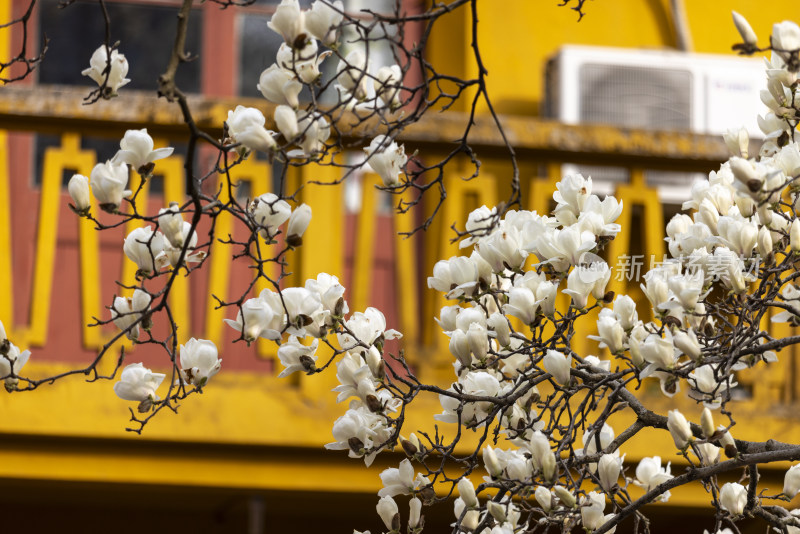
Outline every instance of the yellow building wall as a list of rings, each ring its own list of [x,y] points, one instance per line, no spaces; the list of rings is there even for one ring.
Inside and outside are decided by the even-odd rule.
[[[676,49],[677,42],[674,19],[669,0],[618,0],[611,2],[586,2],[584,8],[585,15],[579,22],[576,11],[560,6],[558,0],[509,0],[502,2],[478,2],[478,40],[482,56],[488,71],[487,84],[496,109],[502,113],[538,115],[544,91],[544,66],[560,47],[567,44],[650,49]],[[773,23],[797,15],[797,3],[791,0],[774,0],[767,5],[747,0],[720,1],[712,0],[685,0],[681,3],[684,7],[691,47],[689,51],[701,53],[734,54],[730,47],[740,40],[732,21],[731,11],[736,10],[748,20],[764,46],[768,44]],[[477,76],[477,69],[470,47],[472,28],[469,6],[465,6],[443,18],[431,34],[431,60],[434,67],[447,74],[472,78]],[[468,102],[463,98],[458,109],[465,110]],[[483,103],[479,109],[487,111]]]

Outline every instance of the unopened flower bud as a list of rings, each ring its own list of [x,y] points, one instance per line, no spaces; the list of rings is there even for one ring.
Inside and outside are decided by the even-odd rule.
[[[459,495],[464,502],[465,505],[469,508],[474,508],[478,506],[479,502],[475,492],[474,486],[470,480],[466,478],[462,478],[457,484]]]
[[[494,501],[489,501],[487,504],[487,510],[497,521],[501,523],[505,522],[506,518],[506,511],[504,507],[500,504]]]
[[[491,477],[495,478],[502,474],[502,468],[496,455],[492,447],[488,446],[483,449],[483,458],[485,466]]]
[[[80,215],[84,215],[88,214],[90,207],[90,198],[89,181],[87,177],[79,174],[74,174],[70,180],[68,186],[68,191],[75,205],[75,211]]]
[[[701,415],[701,425],[703,433],[706,438],[710,438],[715,432],[715,430],[712,413],[708,407],[705,407]]]
[[[312,213],[311,207],[306,204],[303,204],[293,211],[289,219],[286,243],[293,247],[296,247],[302,245],[302,236],[310,224]]]
[[[546,487],[542,486],[538,486],[535,491],[534,495],[536,500],[545,512],[545,513],[549,513],[552,508],[552,495],[550,491]]]
[[[756,46],[757,42],[757,36],[748,22],[743,16],[735,11],[732,11],[733,20],[736,28],[745,44],[753,46]]]
[[[552,489],[561,502],[568,508],[574,508],[576,504],[576,499],[574,495],[562,486],[557,485]]]

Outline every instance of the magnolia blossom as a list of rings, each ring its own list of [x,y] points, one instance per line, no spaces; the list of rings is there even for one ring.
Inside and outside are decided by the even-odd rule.
[[[296,109],[299,107],[299,94],[303,87],[301,83],[296,80],[296,76],[292,73],[282,68],[275,63],[262,72],[260,76],[257,88],[268,101],[279,105],[284,104]]]
[[[124,241],[123,251],[127,257],[137,265],[139,271],[147,275],[157,272],[169,264],[169,259],[166,254],[167,241],[162,233],[158,231],[154,232],[151,226],[137,228],[130,232]]]
[[[690,441],[694,440],[691,428],[688,422],[681,412],[677,410],[670,410],[668,413],[667,427],[672,437],[677,448],[682,449],[686,447]]]
[[[287,141],[291,141],[298,135],[299,131],[296,112],[290,107],[286,105],[280,105],[276,107],[274,114],[274,118],[276,125],[283,136]]]
[[[388,468],[379,475],[384,487],[377,493],[381,497],[388,496],[392,497],[401,494],[410,494],[430,484],[429,480],[420,474],[415,475],[413,466],[407,458],[400,462],[399,468]]]
[[[5,354],[0,355],[0,378],[4,379],[4,383],[6,390],[10,391],[14,389],[18,382],[17,375],[25,365],[29,359],[31,352],[27,350],[22,351],[12,343],[9,342],[7,350]],[[7,340],[5,336],[5,329],[0,321],[0,342]]]
[[[798,50],[800,50],[800,28],[796,23],[789,21],[782,21],[784,22],[774,24],[771,38],[771,42],[773,49],[781,58],[786,64],[791,62],[793,52],[796,63]]]
[[[539,485],[534,492],[534,496],[536,500],[545,512],[545,513],[549,513],[553,506],[553,497],[551,491],[543,486]]]
[[[645,492],[650,492],[659,485],[674,477],[670,473],[670,465],[668,462],[665,468],[661,466],[661,459],[658,455],[653,457],[646,457],[641,460],[636,469],[636,480],[633,482],[643,488]],[[670,496],[668,491],[661,495],[662,502],[665,502]]]
[[[263,228],[259,230],[261,236],[265,239],[270,240],[276,236],[278,227],[287,221],[290,217],[292,211],[290,205],[273,193],[267,193],[255,198],[251,203],[248,209],[250,215],[255,223]]]
[[[332,2],[325,2],[318,0],[311,5],[311,9],[305,12],[305,22],[306,28],[314,37],[322,42],[326,46],[331,46],[335,44],[337,40],[337,29],[343,20],[344,4],[339,0]]]
[[[369,147],[364,149],[368,157],[368,162],[371,167],[381,178],[386,187],[393,187],[400,184],[399,175],[406,163],[407,159],[403,145],[399,145],[385,135],[379,135],[372,140]]]
[[[783,490],[784,495],[792,499],[800,492],[800,464],[795,464],[788,469],[785,475]]]
[[[126,336],[133,341],[137,341],[140,334],[139,327],[141,323],[145,329],[150,328],[142,322],[139,322],[142,316],[146,314],[149,309],[152,298],[149,293],[137,288],[131,297],[115,297],[114,301],[111,308],[111,317],[115,325],[121,330],[125,331]]]
[[[572,359],[572,355],[565,355],[559,351],[551,350],[547,350],[542,362],[548,373],[550,373],[555,381],[562,385],[567,385],[570,380],[570,370]]]
[[[318,157],[326,148],[325,143],[330,136],[331,128],[326,118],[321,114],[310,112],[301,112],[298,116],[298,128],[301,135],[301,139],[299,143],[302,151],[299,155],[310,157]]]
[[[128,72],[129,67],[126,58],[116,50],[111,50],[109,62],[108,47],[102,44],[93,54],[90,60],[90,67],[81,71],[81,75],[88,76],[100,86],[105,85],[110,92],[110,96],[116,96],[118,89],[131,81],[125,77]]]
[[[605,491],[611,491],[616,484],[621,471],[623,459],[618,456],[618,454],[603,454],[598,462],[597,473],[600,485]]]
[[[591,532],[599,528],[614,516],[614,514],[603,514],[605,506],[605,497],[601,494],[593,491],[586,494],[581,503],[581,517],[583,526]],[[611,533],[615,532],[616,526],[607,531]]]
[[[307,38],[305,34],[304,13],[300,8],[298,0],[282,0],[271,19],[267,24],[268,27],[283,37],[286,43],[294,47],[303,47]]]
[[[144,128],[140,130],[127,130],[123,138],[120,143],[120,149],[116,154],[112,160],[115,163],[127,163],[134,169],[139,169],[156,160],[165,158],[171,155],[174,150],[172,147],[160,148],[154,150],[154,141]]]
[[[743,40],[745,44],[756,46],[757,42],[757,36],[748,22],[742,15],[735,11],[732,11],[733,20],[736,28]]]
[[[123,198],[127,198],[131,196],[132,192],[125,189],[128,181],[128,167],[123,163],[117,164],[111,161],[95,165],[90,175],[90,184],[92,192],[100,205],[105,209],[115,211],[121,203]]]
[[[240,105],[233,110],[228,112],[228,117],[226,121],[228,132],[234,141],[241,144],[247,150],[253,150],[265,152],[271,152],[277,145],[271,131],[267,130],[264,126],[266,120],[262,112],[258,109],[245,107]]]
[[[126,366],[121,373],[120,380],[114,384],[114,391],[121,399],[131,401],[155,401],[160,399],[155,392],[166,376],[165,374],[158,373],[154,373],[149,369],[145,368],[142,363],[134,363]]]
[[[400,98],[400,86],[402,79],[402,72],[399,65],[393,65],[391,66],[384,66],[379,69],[373,82],[374,88],[377,96],[381,98],[392,110],[396,109],[401,105]]]
[[[398,530],[400,521],[398,506],[391,496],[386,495],[386,496],[381,497],[376,507],[378,514],[383,521],[387,529],[394,531]]]
[[[367,96],[368,86],[370,79],[367,73],[367,60],[365,54],[360,50],[352,50],[344,59],[343,66],[339,71],[337,75],[337,80],[341,87],[358,101],[364,100]]]
[[[306,204],[302,204],[291,213],[289,220],[287,231],[287,243],[293,246],[299,246],[302,242],[302,237],[310,223],[312,215],[312,208]]]
[[[249,343],[260,337],[273,340],[280,339],[284,324],[284,315],[282,305],[279,298],[275,293],[265,289],[261,293],[258,298],[250,298],[242,304],[235,320],[223,319],[227,324],[241,333],[244,340]]]
[[[89,179],[85,176],[78,174],[73,175],[68,184],[68,190],[76,209],[79,214],[87,214],[91,206],[91,201],[89,183]]]
[[[457,485],[459,496],[468,508],[473,508],[479,506],[479,501],[476,495],[473,483],[467,478],[465,477],[460,479]]]
[[[743,514],[745,506],[747,502],[747,490],[743,485],[736,483],[726,483],[721,487],[719,495],[720,506],[735,516],[739,516]]]
[[[215,345],[212,341],[192,338],[184,345],[180,345],[180,361],[181,367],[180,371],[182,380],[187,383],[200,387],[204,386],[212,376],[218,373],[221,367],[221,359],[219,359],[217,349]]]

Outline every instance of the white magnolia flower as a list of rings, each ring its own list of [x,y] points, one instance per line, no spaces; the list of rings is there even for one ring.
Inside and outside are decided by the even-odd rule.
[[[304,13],[300,8],[298,0],[282,0],[271,19],[267,24],[268,27],[282,36],[287,44],[296,48],[302,48],[308,38],[304,22]]]
[[[534,495],[536,500],[545,512],[545,513],[549,513],[553,506],[553,498],[552,494],[550,490],[543,486],[540,485],[536,487]]]
[[[260,76],[257,88],[268,101],[280,105],[284,104],[296,109],[299,107],[299,94],[303,87],[301,83],[297,81],[294,74],[282,68],[275,63],[262,72]]]
[[[748,22],[742,15],[735,11],[732,11],[733,20],[736,28],[742,38],[745,44],[756,46],[757,42],[757,36]]]
[[[347,412],[334,423],[332,433],[337,441],[324,445],[327,450],[348,450],[350,458],[359,458],[363,457],[367,466],[371,464],[385,442],[390,439],[392,432],[386,425],[386,418],[373,413],[359,400],[353,400]]]
[[[413,497],[409,502],[409,517],[408,522],[409,530],[412,530],[416,528],[420,525],[421,518],[421,514],[422,502],[418,497]]]
[[[582,211],[586,201],[591,194],[592,188],[592,182],[591,178],[585,178],[580,174],[574,174],[563,177],[561,181],[556,184],[557,191],[553,193],[553,199],[557,202],[557,206],[554,212],[557,218],[565,225],[569,225],[574,224]]]
[[[736,386],[737,382],[729,375],[719,370],[715,371],[715,367],[709,364],[695,368],[689,375],[688,379],[693,388],[691,395],[698,400],[703,400],[705,405],[710,408],[714,409],[720,406],[720,400],[727,398],[727,391],[731,388]]]
[[[291,287],[282,290],[280,294],[287,315],[288,333],[301,337],[315,333],[310,330],[307,332],[305,326],[312,326],[312,321],[317,311],[321,311],[321,303],[319,299],[319,295],[303,287]]]
[[[332,2],[325,2],[318,0],[311,5],[311,9],[305,12],[305,22],[306,28],[312,36],[319,40],[326,46],[331,46],[335,44],[337,40],[338,26],[342,23],[344,8],[343,3],[339,0]]]
[[[204,259],[206,255],[205,251],[194,252],[198,238],[196,232],[191,231],[191,223],[187,221],[181,221],[182,230],[177,234],[184,240],[189,236],[182,264],[180,260],[183,245],[176,247],[167,243],[164,251],[168,260],[169,265],[175,268],[181,265],[200,262]]]
[[[128,235],[124,241],[123,251],[127,257],[137,265],[138,270],[146,275],[150,275],[161,270],[170,263],[165,251],[168,245],[167,241],[163,234],[159,231],[153,232],[152,227],[147,226],[134,229]]]
[[[278,105],[275,110],[274,114],[274,118],[276,125],[283,136],[288,141],[292,141],[297,137],[299,130],[296,111],[289,106],[285,105]]]
[[[287,231],[287,243],[293,246],[299,246],[302,242],[302,237],[309,225],[312,217],[312,212],[311,207],[306,204],[302,204],[291,213],[289,220]]]
[[[360,50],[352,50],[344,59],[342,67],[337,74],[337,81],[345,91],[354,97],[357,101],[363,101],[367,97],[370,78],[367,72],[367,60],[365,54]]]
[[[623,459],[617,454],[603,454],[598,462],[597,473],[601,488],[608,492],[616,485],[621,471]]]
[[[522,246],[522,235],[516,227],[509,226],[494,231],[479,240],[476,244],[475,248],[478,253],[491,267],[492,272],[500,273],[508,269],[521,269],[528,255]]]
[[[734,129],[728,129],[724,135],[723,133],[723,138],[728,148],[732,155],[737,157],[748,158],[749,146],[749,135],[747,129],[741,126],[738,130]],[[734,12],[734,20],[737,14],[738,13]]]
[[[396,339],[402,337],[400,333],[392,329],[386,330],[386,320],[384,314],[376,308],[370,307],[363,312],[355,312],[345,322],[346,328],[353,334],[347,333],[341,333],[337,334],[340,347],[344,350],[349,351],[357,351],[361,352],[366,350],[361,344],[369,346],[383,339]]]
[[[489,234],[492,228],[492,225],[497,215],[497,207],[490,209],[484,205],[474,210],[469,215],[465,227],[466,232],[471,234],[469,237],[461,241],[459,248],[465,248],[475,243],[482,237]]]
[[[669,462],[663,469],[661,466],[661,459],[658,455],[653,457],[646,457],[641,460],[636,469],[636,479],[634,483],[643,488],[645,492],[650,492],[659,485],[674,477],[670,473],[670,466]],[[669,490],[662,495],[660,501],[665,502],[669,497]]]
[[[386,496],[381,497],[376,507],[378,513],[388,530],[392,531],[396,530],[395,526],[399,525],[399,512],[397,504],[391,496],[386,495]]]
[[[106,45],[101,45],[93,54],[90,60],[90,67],[82,71],[81,74],[89,77],[99,85],[101,86],[105,83],[107,88],[112,92],[109,96],[115,96],[119,88],[130,82],[130,79],[125,78],[128,72],[129,67],[126,58],[116,50],[111,51],[109,71],[109,58]]]
[[[173,247],[179,248],[183,246],[186,236],[184,233],[184,221],[177,202],[172,202],[169,207],[160,209],[158,219],[158,225],[164,236]],[[192,228],[190,223],[189,228]]]
[[[788,469],[785,475],[784,482],[783,493],[792,500],[800,491],[800,464],[795,464]]]
[[[332,317],[337,316],[342,317],[350,311],[346,301],[343,297],[345,289],[339,282],[337,277],[323,272],[318,274],[317,279],[309,279],[306,281],[305,288],[317,295],[326,314],[326,324],[332,324]]]
[[[124,189],[127,185],[129,172],[127,167],[124,163],[116,164],[111,161],[95,165],[90,175],[90,184],[92,192],[100,205],[108,210],[116,210],[121,203],[123,198],[131,197],[132,191]]]
[[[218,353],[215,344],[209,340],[191,338],[185,345],[180,345],[180,351],[181,377],[185,382],[193,385],[199,387],[205,386],[209,379],[219,372],[222,360],[218,358]]]
[[[152,297],[147,292],[137,288],[135,289],[132,297],[116,297],[111,308],[111,317],[115,325],[121,330],[126,331],[126,336],[130,339],[134,341],[138,340],[140,332],[139,327],[141,323],[130,328],[133,324],[137,322],[149,309]]]
[[[227,324],[241,333],[245,341],[249,343],[260,337],[272,340],[280,339],[284,324],[284,312],[278,294],[265,289],[261,293],[259,297],[249,299],[242,304],[237,316],[236,320],[224,319]]]
[[[400,96],[400,89],[402,78],[402,72],[399,65],[381,67],[377,72],[376,77],[373,81],[373,85],[377,96],[381,98],[384,102],[391,110],[395,110],[401,105]]]
[[[367,154],[369,166],[381,177],[385,187],[393,187],[400,184],[399,174],[402,172],[407,160],[403,145],[399,145],[385,135],[379,135],[372,140],[369,147],[363,150]]]
[[[287,221],[291,215],[291,208],[287,201],[281,199],[276,195],[272,193],[267,193],[255,198],[251,203],[249,207],[249,212],[254,222],[262,228],[259,231],[261,236],[266,240],[270,240],[277,235],[278,227]]]
[[[473,483],[467,478],[465,477],[460,479],[457,485],[459,496],[463,501],[467,508],[472,508],[476,507],[480,504],[476,495]]]
[[[469,402],[463,406],[460,417],[458,413],[460,405],[458,399],[440,393],[439,398],[444,413],[434,416],[436,420],[448,423],[458,423],[482,427],[489,422],[488,418],[494,406],[491,402]],[[501,395],[507,390],[508,386],[503,385],[492,372],[480,370],[463,373],[459,376],[458,384],[465,394],[488,397],[495,397]],[[447,391],[454,391],[453,386]]]
[[[89,179],[85,176],[78,174],[74,174],[70,180],[68,186],[68,191],[78,213],[88,213],[91,206],[90,190],[89,185]]]
[[[229,134],[234,141],[241,144],[247,150],[254,151],[271,152],[277,145],[271,131],[267,130],[264,126],[266,120],[262,112],[255,108],[244,107],[240,105],[233,110],[229,110],[226,122]]]
[[[155,392],[164,379],[166,375],[159,373],[154,373],[149,369],[145,368],[142,363],[134,363],[126,366],[121,373],[120,380],[114,384],[114,390],[118,397],[124,400],[133,401],[151,401],[160,399]]]
[[[140,130],[127,130],[123,138],[120,143],[120,149],[116,154],[112,160],[115,163],[126,163],[136,170],[156,160],[168,157],[173,153],[174,149],[170,147],[154,149],[154,141],[144,128]]]
[[[326,149],[325,143],[330,136],[331,130],[330,125],[327,120],[323,115],[312,112],[303,112],[298,115],[298,127],[301,137],[299,143],[303,155],[309,157],[316,157]]]
[[[415,475],[411,462],[407,459],[400,461],[399,468],[389,468],[383,471],[380,476],[384,487],[377,493],[381,497],[388,496],[392,497],[401,494],[410,494],[421,489],[431,482],[420,474]]]
[[[787,64],[791,62],[792,52],[795,52],[795,59],[797,58],[796,54],[800,48],[800,28],[796,23],[789,21],[782,21],[784,22],[774,24],[771,38],[771,42],[773,49],[781,58]]]
[[[747,502],[747,490],[743,485],[736,483],[725,483],[720,490],[719,498],[721,507],[729,512],[734,516],[738,516],[742,515],[745,506]]]
[[[677,448],[682,449],[686,447],[690,441],[694,439],[689,423],[680,411],[676,410],[670,410],[668,413],[667,427],[672,437]]]
[[[465,295],[472,296],[477,289],[479,280],[478,266],[471,258],[464,256],[454,256],[447,260],[440,260],[433,267],[433,276],[427,278],[427,284],[429,288],[445,293],[447,299],[455,299]]]
[[[555,381],[562,385],[567,385],[570,380],[570,371],[572,360],[572,355],[565,355],[558,351],[548,349],[542,361],[542,363],[548,373],[550,373]]]
[[[614,514],[603,514],[605,506],[605,497],[601,494],[593,491],[588,493],[581,501],[581,517],[583,526],[591,532],[599,528],[614,516]],[[615,532],[616,527],[614,527],[607,532],[611,533]]]
[[[22,351],[12,343],[9,342],[7,351],[5,355],[0,355],[0,379],[4,379],[5,386],[8,391],[13,390],[18,383],[18,379],[16,377],[27,362],[31,354],[29,350]],[[0,341],[6,341],[4,326],[0,322]]]
[[[604,308],[600,312],[597,322],[598,336],[587,336],[600,342],[600,347],[607,347],[613,355],[619,353],[624,349],[625,330],[612,309]],[[617,302],[621,301],[618,297]]]

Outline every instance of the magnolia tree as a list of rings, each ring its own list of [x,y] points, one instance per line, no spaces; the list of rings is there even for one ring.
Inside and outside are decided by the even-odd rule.
[[[337,277],[323,272],[300,287],[286,287],[287,251],[302,246],[304,230],[313,222],[311,207],[297,202],[283,175],[280,190],[244,202],[203,188],[205,181],[222,174],[231,189],[236,166],[258,151],[289,166],[336,165],[345,179],[367,163],[391,193],[417,193],[397,207],[405,212],[433,188],[443,202],[442,168],[459,153],[473,157],[465,135],[449,155],[434,164],[406,156],[396,137],[432,107],[445,107],[463,95],[490,108],[476,34],[475,2],[457,1],[418,13],[347,13],[340,2],[317,1],[304,11],[295,0],[282,0],[268,26],[284,38],[274,64],[262,73],[257,87],[274,107],[272,132],[261,110],[239,106],[229,112],[221,141],[196,126],[187,99],[175,82],[175,72],[188,57],[183,48],[192,0],[183,2],[168,70],[159,78],[159,94],[180,107],[189,133],[186,170],[188,200],[149,214],[136,209],[141,190],[127,190],[131,172],[147,180],[172,148],[157,148],[145,130],[123,132],[118,154],[93,169],[90,177],[75,175],[68,185],[77,215],[93,220],[98,230],[136,219],[142,225],[126,237],[122,252],[139,267],[132,297],[115,297],[102,324],[113,322],[120,331],[88,367],[41,380],[23,375],[28,356],[0,331],[0,374],[8,391],[25,391],[74,373],[115,380],[114,391],[122,400],[134,402],[132,431],[140,432],[153,416],[207,387],[221,368],[218,347],[208,340],[192,339],[179,347],[167,297],[177,276],[189,275],[205,263],[217,216],[229,214],[248,230],[245,241],[225,240],[234,254],[254,262],[256,277],[239,300],[218,303],[231,312],[226,322],[248,344],[262,337],[277,343],[282,374],[336,372],[338,401],[349,403],[346,413],[332,424],[333,441],[325,446],[370,464],[380,452],[400,448],[408,457],[382,473],[377,512],[389,533],[422,531],[422,509],[455,496],[453,532],[489,534],[581,529],[596,533],[611,532],[629,516],[636,530],[648,531],[643,505],[670,500],[670,489],[694,482],[708,491],[718,532],[736,531],[739,519],[756,517],[778,532],[800,532],[800,517],[780,504],[800,492],[800,463],[788,469],[781,494],[759,487],[759,465],[800,459],[800,446],[775,441],[753,442],[737,439],[731,393],[739,371],[777,361],[777,352],[800,341],[800,337],[775,338],[764,328],[768,321],[800,324],[800,289],[794,284],[800,248],[800,146],[796,139],[800,28],[793,21],[775,24],[768,44],[762,48],[748,23],[734,12],[734,21],[743,41],[733,47],[745,54],[770,52],[762,100],[771,109],[758,121],[766,137],[758,154],[750,154],[746,130],[732,131],[724,137],[734,156],[692,188],[691,197],[666,227],[671,258],[646,273],[642,286],[655,320],[640,321],[633,298],[605,291],[612,271],[598,253],[621,230],[616,221],[624,206],[613,197],[593,195],[591,177],[564,176],[553,195],[555,210],[548,215],[518,209],[518,179],[512,146],[508,146],[514,174],[511,197],[502,207],[483,207],[471,213],[459,238],[463,255],[437,262],[427,284],[451,301],[436,320],[451,342],[454,382],[444,387],[421,382],[401,355],[384,354],[384,341],[400,337],[378,309],[350,310]],[[422,54],[429,29],[442,15],[461,7],[472,9],[478,79],[459,80],[437,73]],[[123,98],[129,64],[109,38],[91,57],[84,74],[99,85],[86,100]],[[162,349],[170,377],[121,358],[112,376],[101,376],[96,366],[121,336]],[[687,465],[672,472],[669,462],[651,456],[624,470],[624,453],[629,440],[647,428],[671,441]],[[677,409],[659,414],[632,393],[645,380],[657,381],[666,398],[686,392],[704,407],[699,421],[690,422]],[[403,427],[408,407],[424,394],[437,396],[443,410],[434,419],[454,430],[454,437]],[[597,339],[611,359],[574,352],[572,340],[580,320],[596,322]],[[396,64],[375,66],[369,59],[376,27],[391,45]],[[340,163],[344,137],[360,139],[366,158],[354,164]],[[219,153],[214,169],[196,169],[192,156],[202,144]],[[113,225],[103,224],[92,211],[92,194],[100,208],[119,218]],[[419,24],[421,40],[410,47],[403,36],[407,24]],[[41,57],[27,58],[24,51],[0,73],[20,62],[29,72]],[[613,429],[609,421],[615,413],[630,413],[630,426]],[[337,63],[330,80],[320,75],[322,62]],[[319,105],[319,96],[328,89],[337,95],[333,104]],[[208,237],[199,244],[198,223],[210,220]],[[251,293],[259,279],[269,286],[254,298]],[[431,90],[446,80],[456,91]],[[556,306],[559,293],[569,296],[568,306]],[[156,322],[166,324],[166,335],[150,329]],[[718,482],[724,472],[740,482]]]

